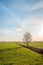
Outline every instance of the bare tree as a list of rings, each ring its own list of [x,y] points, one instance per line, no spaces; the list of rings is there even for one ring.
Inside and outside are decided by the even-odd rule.
[[[31,34],[28,32],[27,31],[24,35],[24,40],[23,38],[24,42],[26,42],[27,43],[27,47],[28,47],[28,42],[30,42],[32,38]]]

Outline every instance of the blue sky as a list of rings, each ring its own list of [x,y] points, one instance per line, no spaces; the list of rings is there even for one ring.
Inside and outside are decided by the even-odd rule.
[[[30,32],[32,35],[32,39],[35,40],[42,40],[43,42],[43,35],[42,37],[43,33],[42,34],[43,30],[43,0],[0,0],[0,41],[19,41],[20,39],[20,42],[23,38],[23,34],[26,32]]]

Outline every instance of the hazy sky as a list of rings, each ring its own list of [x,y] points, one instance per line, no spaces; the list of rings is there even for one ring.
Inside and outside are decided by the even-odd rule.
[[[32,36],[33,40],[42,40],[43,42],[43,0],[0,0],[0,41],[18,41],[23,39],[23,34],[28,31],[29,32],[33,35]]]

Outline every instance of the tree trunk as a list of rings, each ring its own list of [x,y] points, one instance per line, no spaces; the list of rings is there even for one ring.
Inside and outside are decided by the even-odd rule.
[[[27,42],[27,48],[28,46],[28,40]]]

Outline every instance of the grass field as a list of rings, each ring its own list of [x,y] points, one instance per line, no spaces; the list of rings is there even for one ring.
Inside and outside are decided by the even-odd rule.
[[[39,48],[43,48],[43,42],[31,42],[29,43],[28,44],[28,45],[33,47]],[[22,43],[22,42],[19,44],[26,45],[27,45],[26,43]]]
[[[28,49],[22,47],[13,42],[0,42],[0,65],[43,65],[43,57],[41,57],[41,55],[34,52]],[[39,42],[41,43],[35,43],[32,42],[32,43],[28,45],[32,46],[40,48],[43,48],[43,43]],[[22,44],[23,44],[23,43],[22,42]]]

